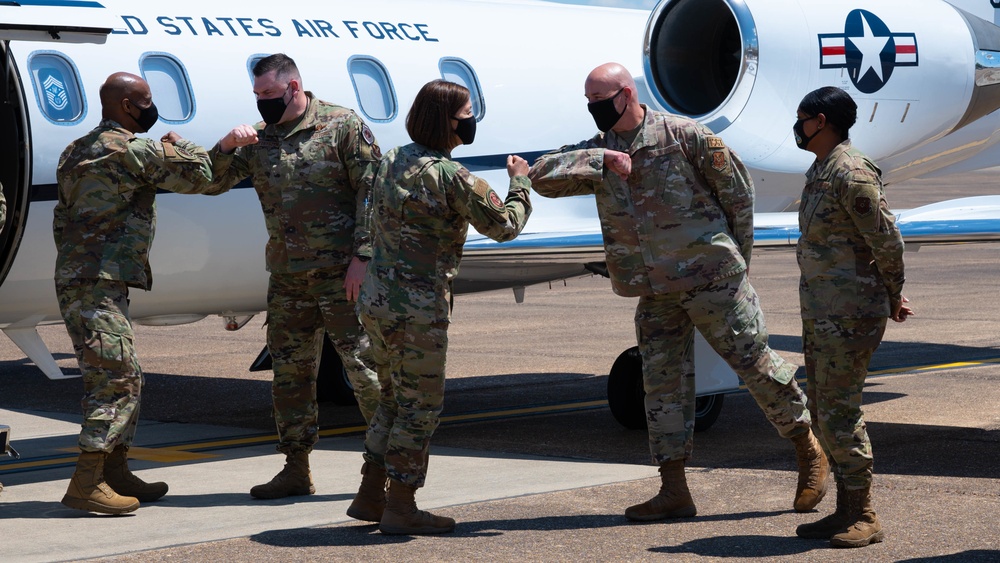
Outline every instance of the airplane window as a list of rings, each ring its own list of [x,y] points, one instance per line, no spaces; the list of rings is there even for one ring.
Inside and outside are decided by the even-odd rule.
[[[78,72],[72,62],[59,53],[48,51],[36,51],[29,56],[28,65],[30,70],[37,102],[42,113],[49,121],[59,125],[71,125],[81,120],[86,114],[86,104]]]
[[[439,65],[442,79],[462,85],[469,89],[473,112],[476,117],[477,121],[481,121],[485,114],[485,103],[482,91],[476,73],[466,61],[457,58],[448,57],[440,59]]]
[[[171,55],[160,53],[146,53],[141,58],[139,64],[143,78],[148,82],[161,120],[167,123],[183,123],[191,120],[195,112],[195,103],[190,84],[186,71],[179,61]]]
[[[247,69],[252,86],[254,80],[253,69],[259,61],[268,56],[270,56],[266,54],[255,54],[248,58],[247,63]]]
[[[378,61],[370,57],[357,56],[349,58],[348,67],[361,111],[370,120],[376,122],[388,122],[395,118],[397,111],[397,105],[396,96],[389,76],[384,66]]]

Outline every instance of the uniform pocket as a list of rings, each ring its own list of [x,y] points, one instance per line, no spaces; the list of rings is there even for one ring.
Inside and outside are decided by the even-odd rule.
[[[735,296],[736,302],[733,307],[726,312],[726,319],[730,329],[734,335],[739,335],[745,333],[750,329],[758,324],[758,318],[761,314],[761,310],[757,301],[755,292],[751,291],[742,291]]]
[[[86,333],[84,341],[83,359],[89,365],[96,368],[119,371],[124,369],[131,364],[130,358],[133,341],[131,326],[127,318],[121,314],[105,310],[90,310],[82,312]]]

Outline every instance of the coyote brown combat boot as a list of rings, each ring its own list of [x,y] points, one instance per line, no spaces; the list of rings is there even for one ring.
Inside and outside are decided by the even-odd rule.
[[[848,512],[847,519],[847,525],[830,538],[830,544],[835,547],[863,547],[873,543],[881,542],[884,538],[884,533],[876,514],[871,506],[870,487],[858,490],[848,490],[846,495]]]
[[[121,495],[134,497],[141,502],[153,502],[164,496],[168,490],[168,484],[161,482],[147,483],[130,472],[127,461],[128,446],[119,445],[107,456],[104,466],[104,476],[106,481],[111,488]]]
[[[661,475],[661,487],[657,495],[644,503],[632,506],[626,509],[625,515],[629,520],[638,521],[650,521],[671,518],[677,518],[692,517],[696,515],[696,508],[691,497],[686,481],[684,469],[685,460],[673,460],[661,464],[659,471]]]
[[[364,462],[361,472],[363,476],[359,491],[347,511],[348,516],[360,520],[374,522],[380,522],[386,507],[386,483],[387,477],[385,468],[368,462]]]
[[[791,439],[795,447],[798,467],[798,482],[793,507],[796,512],[808,512],[817,506],[826,494],[828,477],[830,472],[829,462],[818,441],[810,429],[807,433]]]
[[[286,463],[284,467],[270,482],[252,487],[250,493],[254,497],[260,499],[275,499],[290,496],[310,495],[315,493],[315,488],[312,483],[308,457],[310,453],[303,451],[286,455]]]
[[[848,524],[847,493],[843,480],[835,475],[836,487],[836,508],[835,512],[822,518],[815,522],[800,525],[796,529],[796,535],[801,538],[812,539],[829,539],[838,532],[846,528]]]
[[[417,508],[414,497],[417,487],[390,479],[386,499],[386,506],[378,529],[384,534],[392,534],[415,535],[445,533],[453,531],[455,527],[455,519],[437,516]]]
[[[108,454],[104,452],[81,452],[73,475],[66,493],[61,501],[65,506],[76,509],[106,514],[122,514],[134,511],[139,507],[139,502],[136,498],[118,495],[105,481],[103,475],[104,461]]]

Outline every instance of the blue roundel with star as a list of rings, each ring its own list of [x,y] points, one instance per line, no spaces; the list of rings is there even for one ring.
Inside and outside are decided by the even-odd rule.
[[[878,91],[887,83],[896,67],[903,66],[917,66],[918,62],[916,37],[914,33],[893,33],[883,21],[871,12],[856,8],[847,15],[843,34],[819,34],[820,50],[820,68],[847,68],[850,79],[859,91],[868,94]]]

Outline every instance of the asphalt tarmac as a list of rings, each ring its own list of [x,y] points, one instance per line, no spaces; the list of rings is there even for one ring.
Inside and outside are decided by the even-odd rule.
[[[926,246],[908,254],[906,293],[918,315],[902,324],[891,323],[873,362],[865,394],[865,414],[875,453],[874,505],[886,531],[885,542],[857,550],[833,550],[823,542],[795,538],[794,527],[828,514],[835,506],[831,495],[810,515],[790,510],[796,475],[792,446],[775,433],[746,392],[729,395],[716,425],[697,435],[688,478],[699,513],[693,519],[633,525],[622,516],[625,507],[646,500],[659,486],[643,432],[620,427],[603,403],[608,370],[618,354],[635,343],[632,322],[635,300],[613,296],[608,281],[594,276],[527,288],[525,303],[516,304],[510,291],[458,296],[451,329],[445,421],[434,437],[427,486],[417,494],[420,506],[457,519],[456,532],[438,537],[392,537],[343,514],[360,481],[361,418],[356,408],[321,404],[322,440],[312,459],[317,495],[274,501],[253,501],[248,487],[267,480],[282,466],[273,449],[268,372],[245,371],[265,342],[259,317],[237,332],[225,332],[220,318],[174,327],[137,327],[137,344],[147,380],[133,469],[146,480],[167,480],[171,493],[125,517],[99,517],[63,508],[58,502],[71,475],[81,381],[47,381],[7,339],[0,339],[0,423],[9,424],[22,459],[0,462],[0,560],[229,561],[560,561],[733,560],[818,561],[1000,561],[1000,336],[996,327],[1000,243]],[[802,363],[794,250],[769,249],[755,252],[750,275],[765,310],[772,346],[789,361]],[[996,170],[908,183],[887,190],[894,209],[985,192]],[[77,369],[64,328],[52,325],[40,331],[66,373]]]

